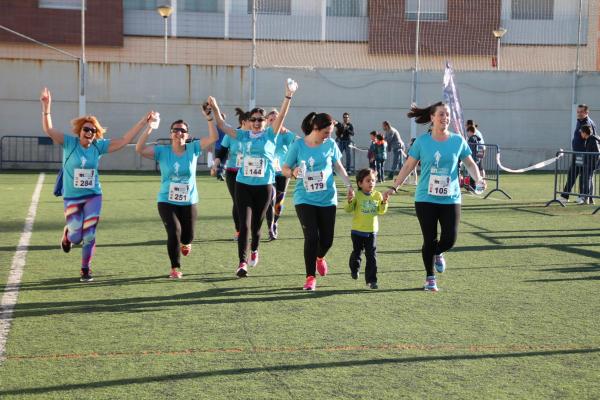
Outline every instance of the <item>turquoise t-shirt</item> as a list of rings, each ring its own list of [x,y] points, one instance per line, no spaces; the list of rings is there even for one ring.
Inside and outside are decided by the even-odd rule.
[[[276,175],[282,175],[281,168],[286,159],[286,156],[290,146],[296,139],[296,135],[292,131],[288,131],[284,133],[281,133],[277,136],[274,162],[274,166]]]
[[[227,169],[236,169],[240,168],[242,160],[243,154],[238,140],[226,134],[221,143],[221,147],[229,148],[228,157],[224,167]]]
[[[304,161],[306,166],[306,172],[304,177],[297,180],[294,193],[294,204],[307,204],[317,206],[326,206],[337,205],[337,191],[333,174],[333,164],[341,159],[341,153],[337,145],[333,139],[329,138],[324,141],[321,145],[314,147],[308,147],[303,139],[298,139],[291,145],[284,164],[293,169]]]
[[[171,145],[156,145],[154,148],[154,158],[159,163],[161,175],[161,183],[160,190],[157,197],[157,201],[177,205],[189,205],[198,203],[198,194],[196,186],[196,170],[197,160],[201,153],[200,142],[196,140],[186,144],[184,153],[180,156],[174,153]]]
[[[237,138],[243,155],[241,165],[236,178],[236,181],[244,184],[257,186],[260,185],[266,185],[274,183],[275,177],[275,172],[273,164],[275,148],[276,135],[270,126],[265,129],[265,130],[256,134],[251,131],[237,129]]]
[[[458,161],[464,159],[472,154],[470,149],[463,137],[457,134],[451,133],[448,139],[442,142],[435,141],[430,134],[426,133],[416,139],[409,152],[410,156],[421,162],[421,174],[415,195],[415,202],[428,202],[442,204],[460,204],[461,198],[459,180]]]
[[[98,167],[101,156],[107,153],[110,143],[110,139],[102,139],[94,140],[91,145],[87,149],[80,145],[79,138],[74,136],[64,135],[63,150],[63,198],[70,199],[102,194],[101,186],[98,174]]]

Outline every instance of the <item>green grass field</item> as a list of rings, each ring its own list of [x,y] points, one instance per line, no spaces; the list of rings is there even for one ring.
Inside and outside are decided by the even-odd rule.
[[[440,293],[422,292],[424,273],[420,257],[421,233],[413,209],[412,188],[393,198],[389,212],[379,220],[378,257],[380,290],[366,290],[363,280],[352,281],[348,270],[350,215],[339,209],[334,246],[328,256],[330,275],[319,279],[316,293],[300,291],[304,278],[301,231],[290,198],[280,224],[280,240],[261,243],[261,261],[247,279],[236,279],[237,253],[230,214],[231,203],[224,184],[204,175],[198,178],[201,198],[193,251],[183,262],[184,280],[168,281],[169,264],[165,244],[166,236],[156,210],[155,197],[160,178],[154,174],[103,174],[104,202],[93,264],[95,283],[79,283],[80,247],[65,255],[58,246],[63,224],[62,199],[52,196],[53,173],[46,177],[6,352],[7,358],[0,367],[0,398],[103,399],[241,399],[486,398],[497,399],[600,398],[600,295],[600,213],[592,216],[592,206],[543,207],[552,196],[552,174],[503,175],[503,187],[514,199],[497,194],[486,200],[465,194],[460,236],[455,248],[447,254],[448,269],[439,279]],[[0,178],[0,279],[5,283],[37,178],[37,173],[1,173]]]

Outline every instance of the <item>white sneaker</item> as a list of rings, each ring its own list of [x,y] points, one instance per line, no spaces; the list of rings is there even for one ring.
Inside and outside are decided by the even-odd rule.
[[[576,200],[576,204],[577,204],[581,205],[586,203],[585,199],[582,197],[578,197]]]
[[[558,196],[557,200],[563,205],[566,206],[566,204],[567,204],[569,200],[561,196]]]

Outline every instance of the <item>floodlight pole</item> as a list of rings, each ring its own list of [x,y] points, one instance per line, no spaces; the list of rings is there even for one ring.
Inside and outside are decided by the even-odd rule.
[[[497,40],[496,61],[496,70],[498,71],[500,68],[500,53],[501,41],[502,37],[506,34],[507,31],[508,30],[502,27],[498,27],[500,28],[493,30],[493,34],[494,36]]]
[[[574,132],[576,125],[576,113],[578,101],[577,100],[577,86],[578,78],[580,70],[580,54],[581,40],[582,18],[582,0],[579,0],[578,26],[578,30],[576,52],[576,59],[575,68],[573,72],[572,95],[572,109],[571,128],[571,132]]]
[[[86,72],[87,66],[85,48],[85,18],[86,0],[81,0],[81,58],[79,58],[79,115],[81,116],[86,115]]]
[[[419,56],[420,23],[421,5],[421,0],[418,0],[417,7],[417,22],[416,27],[415,50],[415,66],[413,70],[412,83],[411,105],[417,103],[418,99],[417,93],[418,85]],[[411,120],[411,138],[416,138],[417,126],[414,117]]]
[[[168,5],[161,5],[156,8],[157,13],[163,18],[164,22],[164,64],[168,64],[168,18],[173,11],[172,7]]]
[[[257,7],[256,0],[252,0],[252,49],[251,74],[251,81],[249,105],[249,109],[253,109],[256,105],[256,61],[257,57],[256,52],[256,27],[257,11]]]

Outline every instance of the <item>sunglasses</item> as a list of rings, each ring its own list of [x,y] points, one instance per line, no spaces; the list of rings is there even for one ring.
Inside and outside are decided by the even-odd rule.
[[[254,122],[259,121],[257,122],[262,122],[266,121],[266,118],[264,117],[252,117],[248,119],[250,122]]]
[[[86,127],[88,126],[82,128],[82,130],[83,132],[96,134],[97,133],[97,129],[94,127]]]
[[[184,134],[188,132],[185,128],[173,128],[172,127],[171,132],[177,132],[184,133]]]

